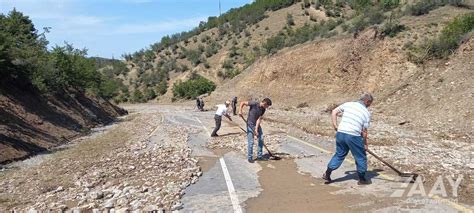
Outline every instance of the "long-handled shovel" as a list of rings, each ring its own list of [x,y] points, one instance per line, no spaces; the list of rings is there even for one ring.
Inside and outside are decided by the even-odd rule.
[[[272,154],[271,152],[267,147],[264,142],[263,143],[262,141],[263,145],[267,151],[271,159],[276,160],[281,160],[281,158]],[[240,116],[246,124],[247,125],[248,125],[247,121],[244,117]],[[239,128],[244,132],[247,133],[246,129],[245,131],[239,124]]]
[[[404,177],[411,177],[411,181],[409,182],[415,182],[419,175],[415,173],[405,173],[400,171],[387,162],[385,161],[370,150],[367,150],[367,152],[383,163],[397,173],[399,176]]]

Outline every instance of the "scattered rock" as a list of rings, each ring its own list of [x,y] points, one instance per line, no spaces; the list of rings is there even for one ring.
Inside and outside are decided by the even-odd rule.
[[[179,210],[183,208],[183,204],[182,203],[178,201],[178,202],[174,204],[171,208],[171,211],[174,211]]]

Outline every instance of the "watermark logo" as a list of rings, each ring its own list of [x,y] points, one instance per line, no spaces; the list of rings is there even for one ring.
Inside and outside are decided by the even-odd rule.
[[[448,197],[452,194],[452,197],[458,197],[458,190],[461,183],[464,177],[461,173],[455,180],[452,176],[441,176],[443,175],[438,176],[435,182],[431,188],[428,187],[423,184],[422,178],[416,178],[415,182],[410,186],[411,177],[406,181],[389,196],[391,197],[402,197],[405,195],[408,197],[412,197],[416,195],[427,197],[431,197],[436,195],[442,197]],[[448,195],[447,188],[443,180],[447,180],[448,183],[451,188],[451,194]]]

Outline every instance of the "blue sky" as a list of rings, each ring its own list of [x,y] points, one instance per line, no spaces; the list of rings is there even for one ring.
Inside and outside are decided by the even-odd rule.
[[[131,53],[157,42],[166,35],[189,30],[197,26],[200,21],[205,21],[210,16],[215,16],[219,14],[218,0],[0,0],[0,12],[6,14],[14,8],[30,17],[38,30],[42,31],[43,27],[51,27],[50,33],[46,35],[51,47],[56,44],[63,45],[65,40],[77,48],[87,48],[89,56],[98,56],[110,58],[121,58],[122,53]],[[221,0],[222,13],[232,8],[239,7],[251,2],[253,0]]]

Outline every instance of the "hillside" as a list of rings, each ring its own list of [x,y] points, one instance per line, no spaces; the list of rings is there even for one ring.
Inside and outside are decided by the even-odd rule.
[[[90,129],[98,125],[105,125],[115,121],[117,116],[124,115],[126,111],[97,96],[87,96],[79,92],[75,92],[69,91],[62,94],[52,95],[42,95],[33,89],[20,88],[16,85],[11,83],[3,81],[0,90],[0,156],[0,164],[22,159],[38,153],[46,152],[51,148],[68,142],[77,137],[88,133]]]
[[[0,14],[0,128],[0,164],[25,158],[35,154],[48,151],[53,147],[63,144],[80,135],[88,133],[91,128],[99,124],[105,125],[114,121],[117,116],[125,114],[127,112],[105,100],[118,93],[121,83],[106,73],[119,73],[125,70],[118,67],[126,68],[122,62],[105,60],[99,63],[100,59],[88,58],[86,49],[76,49],[71,45],[67,43],[63,46],[55,46],[48,50],[48,42],[43,34],[37,30],[29,17],[14,9],[7,14]]]

